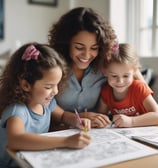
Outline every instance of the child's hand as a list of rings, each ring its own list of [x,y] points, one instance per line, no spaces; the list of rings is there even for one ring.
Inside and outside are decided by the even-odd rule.
[[[82,126],[77,120],[77,127],[83,130],[85,131],[83,132],[86,132],[91,129],[91,121],[90,120],[85,118],[81,118]]]
[[[84,132],[80,132],[80,133],[70,136],[66,138],[66,147],[71,148],[76,148],[80,149],[78,148],[83,148],[87,146],[91,142],[91,138],[89,134]]]
[[[113,121],[115,125],[115,127],[132,127],[132,117],[121,114],[119,115],[114,115],[113,117]]]
[[[82,130],[83,128],[84,132],[85,132],[89,131],[91,128],[91,120],[83,118],[81,118],[81,120],[83,124],[82,128],[81,128],[81,124],[80,127]]]

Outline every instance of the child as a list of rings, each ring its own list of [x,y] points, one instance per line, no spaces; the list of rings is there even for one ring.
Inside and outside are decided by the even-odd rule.
[[[139,126],[158,125],[158,106],[155,100],[153,99],[152,94],[153,94],[152,90],[148,87],[146,83],[140,80],[135,80],[135,72],[137,72],[140,66],[138,59],[134,50],[131,45],[127,44],[115,44],[113,48],[113,53],[110,59],[104,61],[104,65],[103,70],[104,73],[107,77],[108,83],[102,88],[100,105],[98,111],[102,113],[106,113],[108,115],[109,111],[113,116],[113,122],[116,127],[134,127]]]
[[[79,123],[74,113],[65,112],[60,108],[56,104],[54,97],[58,92],[58,85],[61,84],[61,80],[65,79],[67,70],[65,62],[59,56],[55,51],[47,46],[36,43],[30,43],[23,46],[18,50],[14,53],[7,65],[0,79],[0,104],[1,120],[0,135],[1,139],[0,144],[0,167],[10,167],[14,164],[9,157],[5,151],[7,145],[10,149],[17,150],[47,150],[49,149],[66,147],[71,148],[82,148],[88,145],[91,139],[89,134],[82,132],[71,136],[63,137],[54,137],[42,136],[39,134],[47,132],[50,124],[51,115],[55,120],[66,123],[78,128],[83,129]],[[81,119],[81,120],[85,127],[89,130],[90,128],[90,119]]]

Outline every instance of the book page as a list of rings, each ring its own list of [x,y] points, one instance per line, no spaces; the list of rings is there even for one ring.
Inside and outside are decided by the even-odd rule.
[[[46,167],[52,168],[56,167],[61,168],[73,168],[84,167],[88,168],[95,167],[104,166],[120,162],[138,158],[158,153],[158,151],[142,144],[134,141],[113,131],[113,130],[108,129],[105,128],[101,129],[93,129],[88,133],[92,135],[92,140],[91,144],[86,147],[82,149],[58,149],[43,151],[22,151],[20,152],[27,161],[35,168],[48,168]],[[74,134],[80,131],[76,129],[71,129],[69,130],[60,131],[49,133],[42,136],[65,136]]]

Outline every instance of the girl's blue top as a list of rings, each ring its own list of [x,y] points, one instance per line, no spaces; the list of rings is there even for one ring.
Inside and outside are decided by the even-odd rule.
[[[18,117],[23,120],[25,129],[25,132],[30,133],[35,133],[39,134],[48,132],[50,124],[51,114],[53,111],[56,105],[56,101],[54,98],[49,105],[43,107],[44,111],[43,115],[38,114],[33,112],[26,104],[14,104],[7,107],[5,109],[3,112],[0,123],[0,146],[0,167],[5,168],[10,167],[8,168],[17,167],[16,163],[11,158],[7,153],[6,151],[7,143],[6,132],[6,128],[7,120],[12,117],[14,116]]]

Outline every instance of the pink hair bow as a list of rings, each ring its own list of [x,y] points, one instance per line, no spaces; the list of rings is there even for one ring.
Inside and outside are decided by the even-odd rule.
[[[40,53],[40,51],[36,49],[34,45],[30,45],[29,48],[28,46],[22,56],[22,60],[28,61],[32,59],[37,60]]]
[[[113,53],[114,53],[118,52],[119,48],[119,44],[117,42],[113,45],[112,49]]]

